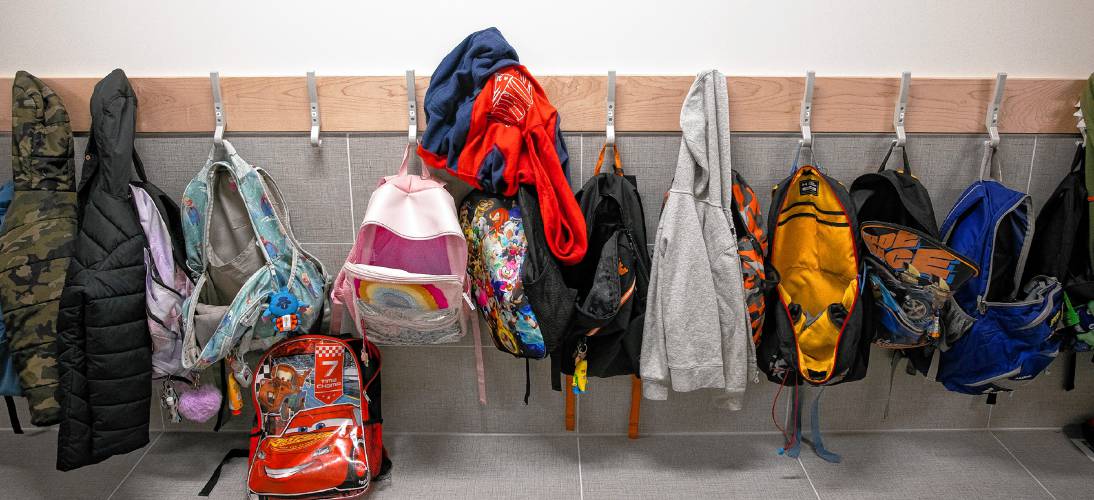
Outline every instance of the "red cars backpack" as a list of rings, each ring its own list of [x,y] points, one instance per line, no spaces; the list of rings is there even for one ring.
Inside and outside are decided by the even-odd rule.
[[[382,443],[382,420],[380,414],[380,355],[376,346],[366,340],[349,341],[322,335],[303,335],[284,340],[271,347],[259,362],[253,385],[254,405],[258,414],[258,434],[252,445],[248,482],[249,492],[262,498],[343,498],[361,495],[369,489],[372,482],[383,478],[389,473],[391,465]]]

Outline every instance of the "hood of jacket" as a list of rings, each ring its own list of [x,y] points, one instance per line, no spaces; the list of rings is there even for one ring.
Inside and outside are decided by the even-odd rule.
[[[468,134],[474,102],[489,78],[501,68],[519,65],[517,53],[496,28],[491,27],[468,36],[444,58],[433,73],[424,100],[424,110],[427,122],[419,150],[424,157],[436,158],[430,163],[436,167],[445,167],[454,173],[458,171],[458,161]]]
[[[90,103],[90,111],[92,119],[91,137],[89,141],[88,155],[97,154],[99,162],[84,163],[91,166],[89,171],[82,173],[81,190],[97,173],[103,176],[103,189],[114,196],[123,197],[127,196],[130,182],[134,180],[133,170],[134,160],[134,144],[136,124],[137,98],[131,85],[122,69],[116,69],[96,84]]]
[[[73,139],[69,116],[61,98],[49,87],[40,80],[25,71],[19,71],[15,76],[12,89],[12,158],[13,178],[17,190],[38,190],[71,191],[75,189],[76,174],[73,158]]]
[[[730,192],[732,184],[731,170],[721,166],[730,164],[730,139],[727,84],[725,76],[718,70],[708,70],[699,74],[689,90],[681,110],[680,121],[683,143],[693,159],[694,168],[690,171],[677,170],[672,189],[691,192],[697,201],[703,201],[728,210],[729,204],[725,198]]]

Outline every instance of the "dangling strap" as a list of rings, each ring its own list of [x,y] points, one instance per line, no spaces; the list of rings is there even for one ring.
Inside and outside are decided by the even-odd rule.
[[[841,456],[826,449],[823,443],[820,425],[820,408],[819,403],[825,388],[823,385],[819,391],[813,402],[811,413],[811,431],[814,451],[821,458],[831,463],[840,463]],[[798,418],[800,419],[800,408]]]
[[[800,387],[795,380],[795,384],[792,388],[792,411],[790,416],[793,421],[794,430],[789,441],[785,447],[779,450],[779,454],[784,454],[789,457],[796,458],[800,456],[800,445],[802,440],[801,429],[801,407],[799,403],[800,395]]]
[[[526,378],[524,400],[524,405],[527,406],[529,402],[530,392],[531,387],[530,378],[530,359],[525,357],[526,363]]]
[[[13,396],[4,396],[5,403],[12,429],[15,434],[23,434],[24,432],[21,427],[21,426]]]
[[[478,315],[474,314],[475,311],[468,298],[467,302],[469,307],[468,319],[471,323],[471,328],[474,339],[474,344],[476,363],[476,370],[479,401],[481,405],[487,405],[486,392],[485,372],[479,321]]]
[[[895,377],[895,374],[901,358],[900,351],[894,351],[892,354],[891,361],[888,393],[883,413],[883,420],[887,419],[889,411]]]
[[[926,380],[933,382],[937,381],[937,377],[939,369],[940,364],[941,350],[941,346],[935,348],[932,354],[931,362],[926,376]]]
[[[197,496],[208,497],[217,484],[219,480],[223,467],[234,458],[249,458],[249,450],[244,448],[232,449],[228,451],[217,466],[207,482]]]
[[[631,393],[631,401],[628,426],[628,439],[638,439],[638,434],[640,411],[640,405],[642,397],[642,383],[640,378],[636,375],[632,376]]]
[[[226,414],[228,414],[229,398],[227,386],[228,383],[227,378],[228,377],[226,365],[228,363],[223,358],[220,362],[220,378],[221,404],[218,410],[216,420],[213,428],[214,432],[218,432],[227,420]]]
[[[565,385],[567,389],[562,391],[565,403],[565,429],[568,431],[574,431],[575,427],[576,413],[575,408],[576,396],[573,391],[568,389],[570,388],[572,383],[572,375],[565,375]],[[556,377],[558,372],[556,371]]]
[[[1062,355],[1068,357],[1068,361],[1063,364],[1063,387],[1064,391],[1074,391],[1075,387],[1075,350]]]

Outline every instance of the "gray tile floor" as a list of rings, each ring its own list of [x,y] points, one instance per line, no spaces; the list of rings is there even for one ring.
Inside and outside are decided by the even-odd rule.
[[[1061,432],[1053,430],[1014,431],[942,431],[831,433],[826,439],[830,449],[843,455],[843,464],[828,464],[804,448],[799,461],[775,454],[782,438],[774,434],[690,434],[645,436],[633,442],[622,436],[578,434],[536,435],[476,434],[393,434],[385,438],[395,464],[392,479],[372,496],[379,499],[460,498],[640,499],[691,498],[863,499],[875,498],[1089,499],[1094,488],[1094,462],[1082,455]],[[246,433],[165,432],[154,436],[151,447],[67,474],[53,471],[55,431],[35,429],[22,437],[0,430],[0,498],[143,499],[194,498],[227,449],[246,445]],[[245,461],[236,460],[225,467],[222,479],[210,498],[245,499]]]

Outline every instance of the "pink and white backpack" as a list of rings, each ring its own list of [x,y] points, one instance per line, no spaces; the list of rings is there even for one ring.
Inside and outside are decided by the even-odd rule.
[[[467,246],[452,197],[441,180],[432,178],[427,167],[418,175],[408,174],[407,168],[410,151],[408,147],[397,175],[383,177],[370,199],[354,245],[335,281],[332,291],[332,331],[340,332],[344,312],[352,320],[356,332],[377,344],[416,345],[458,342],[464,335],[470,320],[476,347],[476,356],[481,367],[481,353],[477,318],[467,294]],[[480,400],[486,399],[480,386]]]

